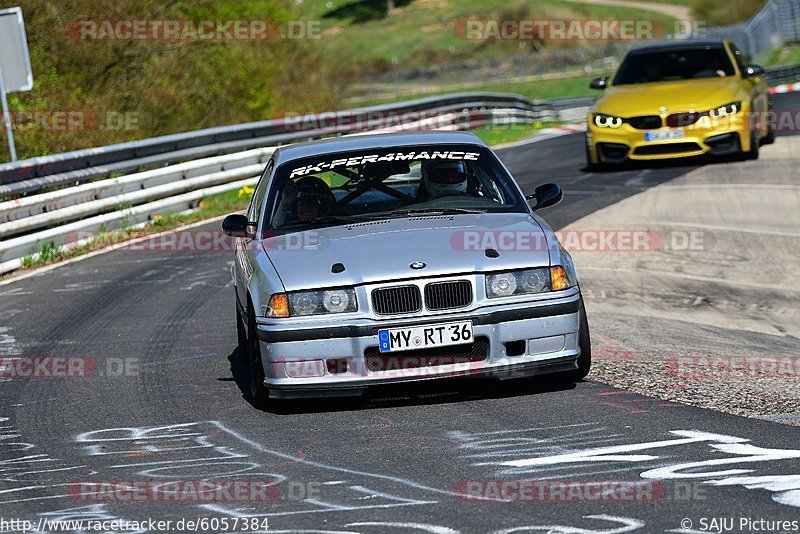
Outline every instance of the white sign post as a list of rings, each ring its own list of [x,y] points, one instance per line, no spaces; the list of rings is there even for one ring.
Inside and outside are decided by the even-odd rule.
[[[11,158],[11,161],[16,161],[16,153],[13,135],[12,121],[8,107],[7,93],[32,90],[33,80],[21,7],[13,8],[0,10],[0,99],[2,103],[3,120],[7,134]]]

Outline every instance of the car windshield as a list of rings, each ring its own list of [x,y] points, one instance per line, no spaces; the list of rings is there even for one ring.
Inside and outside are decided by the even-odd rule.
[[[613,81],[613,85],[623,85],[658,82],[664,82],[702,78],[725,77],[735,75],[734,67],[724,49],[718,48],[696,48],[632,52],[626,57]]]
[[[288,162],[278,168],[267,200],[270,228],[275,230],[344,224],[366,220],[397,217],[419,214],[447,214],[497,212],[527,212],[525,201],[514,185],[512,179],[489,149],[473,145],[427,145],[398,147],[322,155]]]

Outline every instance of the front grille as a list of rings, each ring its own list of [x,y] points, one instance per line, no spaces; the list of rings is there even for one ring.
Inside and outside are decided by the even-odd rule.
[[[681,142],[677,143],[669,143],[637,147],[634,152],[637,155],[656,155],[678,153],[692,152],[701,150],[700,146],[696,143],[692,142]]]
[[[640,116],[632,117],[626,120],[633,128],[645,130],[654,129],[658,129],[662,127],[662,120],[660,116],[656,115],[648,115],[644,116]]]
[[[364,354],[368,370],[373,372],[398,370],[484,361],[489,356],[489,339],[485,336],[477,336],[473,343],[453,346],[385,353],[380,353],[379,347],[370,347],[365,350]]]
[[[412,313],[420,311],[422,306],[420,292],[417,286],[410,285],[396,287],[377,289],[372,292],[372,306],[376,314],[383,315],[388,315]]]
[[[470,282],[465,280],[457,281],[431,283],[426,286],[424,291],[425,295],[425,303],[427,308],[432,311],[441,310],[462,308],[468,306],[472,303],[472,286]]]
[[[682,113],[678,113],[672,114],[667,117],[667,125],[670,127],[683,127],[693,125],[701,118],[702,114],[698,112],[684,112]]]

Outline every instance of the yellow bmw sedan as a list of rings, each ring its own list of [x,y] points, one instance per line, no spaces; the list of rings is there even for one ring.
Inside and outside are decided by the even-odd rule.
[[[757,159],[760,145],[774,142],[768,115],[771,107],[767,85],[761,77],[765,70],[760,66],[746,64],[742,53],[731,41],[689,41],[655,44],[634,48],[626,54],[613,76],[597,78],[591,82],[591,87],[605,91],[590,111],[586,139],[586,156],[589,169],[619,164],[631,160],[653,160],[704,155],[721,156],[738,155],[746,159]]]

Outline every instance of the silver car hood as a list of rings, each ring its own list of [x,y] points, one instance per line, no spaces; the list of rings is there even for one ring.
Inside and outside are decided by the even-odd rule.
[[[293,233],[262,240],[262,244],[287,291],[375,283],[401,279],[420,278],[477,272],[497,271],[549,265],[550,259],[544,233],[536,219],[527,214],[491,213],[487,214],[405,218],[393,219]],[[486,257],[485,248],[496,248],[500,257]],[[332,265],[340,263],[346,267],[342,273],[332,273]],[[425,268],[411,269],[411,263],[424,262]]]

